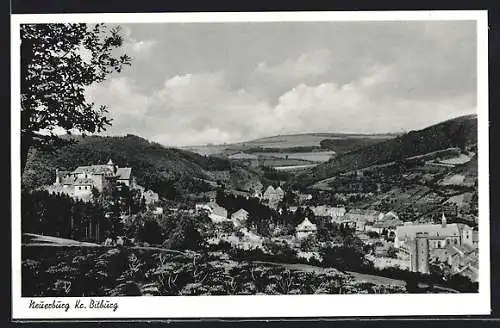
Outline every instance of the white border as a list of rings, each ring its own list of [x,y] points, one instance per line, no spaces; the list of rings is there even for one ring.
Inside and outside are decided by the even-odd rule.
[[[477,24],[478,136],[479,167],[479,244],[480,250],[479,293],[475,294],[347,295],[252,296],[198,296],[101,298],[119,302],[118,311],[44,311],[28,309],[29,298],[21,298],[21,282],[20,161],[20,89],[12,87],[11,153],[12,181],[12,296],[12,319],[139,318],[156,318],[273,317],[388,316],[449,315],[486,315],[490,314],[489,184],[488,57],[488,36],[487,11],[383,11],[378,12],[277,12],[255,13],[168,13],[92,14],[11,15],[11,77],[13,86],[20,86],[20,55],[19,28],[22,23],[102,22],[111,23],[167,23],[182,22],[186,23],[233,22],[258,22],[351,21],[467,20],[475,20]],[[74,302],[76,298],[56,298],[62,301]],[[49,302],[54,298],[39,298]]]

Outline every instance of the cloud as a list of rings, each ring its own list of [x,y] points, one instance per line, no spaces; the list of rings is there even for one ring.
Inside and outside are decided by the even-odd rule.
[[[255,71],[255,74],[264,78],[270,78],[278,80],[298,80],[310,77],[315,77],[323,75],[329,70],[331,59],[330,52],[326,50],[316,50],[316,51],[305,53],[294,60],[289,59],[281,63],[274,65],[270,65],[265,62],[260,62]]]
[[[285,126],[287,131],[304,132],[353,132],[362,133],[395,132],[411,127],[417,129],[456,116],[468,114],[475,111],[475,96],[471,94],[445,99],[426,99],[420,100],[406,99],[391,95],[384,95],[380,96],[377,90],[381,84],[385,82],[387,71],[383,68],[371,75],[364,77],[354,83],[339,86],[334,83],[327,83],[314,86],[301,85],[291,90],[280,97],[278,105],[274,109],[274,117]]]
[[[137,54],[142,54],[146,56],[149,55],[153,47],[158,43],[157,41],[149,40],[143,40],[139,41],[131,42],[131,47],[134,53]]]
[[[308,132],[385,132],[415,129],[457,116],[474,112],[476,105],[476,39],[474,25],[463,22],[348,22],[331,24],[239,24],[187,24],[143,25],[131,24],[125,26],[128,53],[141,59],[133,63],[131,67],[89,93],[100,104],[108,104],[114,121],[109,133],[117,134],[132,133],[169,145],[178,145],[233,142],[278,134]]]
[[[340,85],[333,81],[316,84],[301,83],[283,93],[275,104],[255,93],[242,89],[231,89],[224,72],[212,72],[178,75],[166,79],[161,88],[143,94],[130,80],[123,78],[114,78],[102,89],[93,96],[111,104],[113,126],[110,131],[116,133],[123,131],[134,133],[169,146],[232,142],[285,133],[316,132],[353,132],[366,133],[399,131],[408,127],[419,128],[432,123],[473,112],[475,108],[475,98],[472,93],[446,99],[414,100],[388,94],[380,95],[379,91],[395,77],[393,66],[374,65],[368,74],[349,84]]]
[[[148,118],[146,116],[149,110],[153,100],[146,94],[142,93],[130,78],[120,76],[112,78],[102,85],[93,85],[86,90],[86,99],[96,103],[96,105],[107,105],[109,112],[109,116],[113,119],[111,128],[108,128],[108,131],[116,134],[129,133],[136,133],[142,135],[147,135]]]
[[[140,40],[132,36],[132,31],[130,27],[126,26],[121,26],[122,34],[124,38],[124,46],[125,52],[135,59],[144,59],[149,57],[154,47],[160,43],[155,40]]]

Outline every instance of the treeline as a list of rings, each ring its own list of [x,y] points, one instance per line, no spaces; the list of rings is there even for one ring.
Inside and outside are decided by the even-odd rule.
[[[144,212],[130,217],[124,221],[124,234],[129,240],[133,240],[136,244],[159,246],[169,249],[180,250],[198,250],[204,247],[204,243],[201,231],[209,230],[212,224],[209,218],[205,215],[193,216],[182,212],[166,213],[159,215],[154,215],[149,212]]]
[[[133,215],[146,210],[145,200],[137,190],[132,190],[123,185],[118,188],[116,186],[108,187],[101,193],[94,189],[92,201],[88,202],[77,200],[63,193],[55,194],[42,190],[30,192],[24,190],[21,195],[22,221],[22,231],[33,233],[77,240],[99,242],[108,237],[114,237],[123,233],[123,227],[120,220],[121,214]]]
[[[338,154],[353,151],[362,147],[384,141],[387,139],[377,138],[361,137],[357,137],[353,138],[345,137],[346,138],[329,139],[325,139],[320,141],[320,149],[326,150],[330,150],[334,151]]]
[[[467,145],[477,143],[477,120],[475,115],[457,118],[417,131],[412,131],[399,137],[370,145],[336,156],[325,163],[320,164],[301,176],[297,177],[296,184],[301,185],[309,185],[313,183],[333,176],[339,173],[367,167],[374,165],[400,161],[408,157],[420,155],[444,149],[455,147],[465,149]]]
[[[89,203],[74,200],[70,197],[63,194],[57,195],[42,191],[32,192],[34,193],[23,192],[21,199],[22,214],[21,221],[22,231],[26,233],[33,233],[77,240],[84,241],[98,241],[108,234],[112,231],[118,230],[119,223],[116,217],[107,219],[105,215],[106,211],[101,204]],[[89,236],[87,230],[89,226],[95,226],[99,225],[100,231],[99,236]]]

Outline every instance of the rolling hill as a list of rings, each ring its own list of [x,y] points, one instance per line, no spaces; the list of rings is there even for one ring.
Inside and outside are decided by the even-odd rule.
[[[304,133],[302,134],[295,134],[272,136],[243,142],[219,145],[209,145],[189,146],[181,147],[183,149],[195,152],[204,155],[215,155],[228,154],[243,151],[249,153],[285,153],[308,152],[323,151],[328,150],[338,152],[342,152],[358,146],[375,143],[396,137],[396,134],[353,134],[331,133]]]
[[[75,138],[75,143],[65,146],[54,152],[38,150],[31,150],[22,179],[23,188],[32,189],[53,183],[55,175],[55,169],[72,170],[81,165],[102,164],[107,162],[110,158],[120,167],[126,166],[133,168],[133,173],[138,183],[157,192],[163,197],[171,198],[184,193],[202,191],[206,191],[212,187],[204,181],[224,180],[227,186],[241,189],[248,181],[259,179],[258,174],[225,159],[201,155],[184,150],[173,148],[166,148],[161,145],[133,135],[128,135],[124,137],[106,137],[92,136]]]
[[[349,171],[387,163],[401,161],[408,158],[442,150],[453,147],[462,148],[472,145],[477,144],[477,115],[467,115],[442,122],[418,131],[411,131],[395,138],[357,148],[351,151],[339,154],[330,160],[315,167],[309,171],[298,176],[295,181],[297,185],[302,187],[309,186],[316,182],[329,178],[337,174]]]

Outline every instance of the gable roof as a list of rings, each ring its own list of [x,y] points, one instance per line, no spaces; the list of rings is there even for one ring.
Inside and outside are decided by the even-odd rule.
[[[347,212],[347,214],[358,215],[375,216],[377,216],[381,213],[378,211],[374,210],[356,209],[351,209],[351,210]]]
[[[113,171],[111,167],[107,165],[92,165],[88,166],[80,166],[75,169],[72,173],[75,174],[87,173],[88,174],[103,174],[106,176],[111,176],[113,175]]]
[[[227,210],[224,208],[220,206],[216,203],[208,203],[207,205],[211,208],[212,212],[212,214],[219,215],[217,216],[227,217]]]
[[[308,231],[317,230],[317,228],[315,224],[311,223],[308,219],[309,218],[305,218],[296,228],[296,231]]]
[[[246,215],[250,214],[244,209],[242,208],[232,214],[233,216],[236,215]]]
[[[131,175],[131,168],[126,168],[127,167],[123,168],[118,168],[117,173],[116,171],[116,175],[118,179],[119,180],[126,180],[130,179]]]
[[[404,225],[403,224],[403,222],[398,219],[390,219],[386,220],[382,220],[378,221],[373,224],[373,227],[384,228],[391,228]]]
[[[271,185],[269,185],[266,189],[264,193],[268,193],[273,192],[275,191],[274,187]]]

